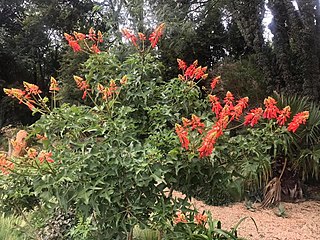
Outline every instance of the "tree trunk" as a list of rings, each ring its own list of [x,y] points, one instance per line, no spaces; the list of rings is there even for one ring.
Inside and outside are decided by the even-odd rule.
[[[230,2],[229,6],[232,12],[232,16],[235,20],[238,26],[240,31],[246,42],[247,46],[251,48],[255,51],[257,59],[257,63],[264,73],[267,84],[269,87],[269,92],[275,89],[271,86],[275,86],[272,70],[269,58],[269,51],[264,41],[263,35],[263,31],[262,20],[263,20],[265,11],[264,0],[256,0],[248,1],[234,0]]]
[[[293,70],[291,66],[291,52],[288,31],[288,23],[287,21],[288,17],[287,10],[285,4],[283,0],[269,0],[268,6],[271,11],[273,16],[273,22],[268,26],[274,36],[273,39],[274,52],[276,60],[276,64],[275,69],[276,67],[277,76],[275,76],[275,81],[277,85],[276,88],[277,92],[287,91],[289,86],[293,79]]]

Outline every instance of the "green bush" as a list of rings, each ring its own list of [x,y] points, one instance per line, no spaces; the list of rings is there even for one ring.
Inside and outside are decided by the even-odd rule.
[[[44,223],[55,221],[55,211],[60,210],[62,215],[72,215],[72,219],[66,227],[61,227],[61,238],[86,239],[132,239],[134,227],[154,229],[169,239],[213,238],[217,239],[236,238],[236,230],[222,231],[219,222],[209,218],[209,230],[204,226],[200,227],[196,224],[172,224],[174,214],[181,210],[188,210],[189,205],[186,200],[173,199],[170,190],[179,189],[189,197],[194,196],[204,199],[210,203],[219,204],[242,198],[244,190],[257,188],[266,183],[270,175],[272,158],[282,151],[287,151],[284,139],[288,132],[286,127],[278,127],[273,119],[251,129],[242,128],[242,116],[247,103],[247,98],[236,101],[229,91],[225,97],[222,117],[216,116],[209,109],[210,105],[203,97],[197,83],[208,77],[205,67],[198,66],[196,61],[187,68],[178,60],[179,67],[183,70],[183,76],[167,81],[161,78],[163,67],[157,56],[137,46],[138,53],[120,57],[111,49],[107,52],[102,52],[87,45],[89,51],[99,53],[90,56],[83,66],[83,76],[74,76],[74,88],[79,87],[84,105],[51,104],[57,108],[50,109],[47,105],[49,98],[41,96],[37,86],[25,83],[25,92],[14,89],[5,89],[6,93],[17,98],[35,112],[43,113],[40,119],[29,128],[28,147],[21,155],[3,158],[3,164],[14,163],[14,167],[9,175],[1,178],[0,197],[1,204],[7,212],[35,210]],[[221,137],[209,145],[207,141],[212,141],[211,133],[217,134],[217,127],[222,127]],[[56,81],[52,79],[50,90],[55,101]],[[78,52],[79,46],[72,40],[70,45]],[[225,127],[231,122],[237,122],[240,126]],[[185,126],[175,125],[181,118]],[[241,127],[235,136],[232,130],[237,127]],[[134,43],[134,38],[127,32],[128,39]],[[39,228],[46,229],[46,224],[38,224]],[[235,110],[241,102],[240,113]],[[180,136],[187,133],[191,143],[186,140],[187,136]],[[182,141],[184,149],[180,147],[179,140]],[[178,136],[174,135],[174,125]],[[233,113],[240,115],[231,117]],[[211,103],[214,96],[210,95]],[[30,94],[33,98],[30,102]]]

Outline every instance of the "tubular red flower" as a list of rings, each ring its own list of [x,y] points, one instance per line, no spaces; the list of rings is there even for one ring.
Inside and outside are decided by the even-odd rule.
[[[97,54],[101,52],[99,48],[98,48],[96,44],[93,44],[91,48],[92,52]]]
[[[238,118],[242,115],[243,111],[248,105],[249,98],[247,97],[243,97],[245,98],[242,98],[237,101],[237,105],[236,106],[235,105],[233,109],[232,118],[240,119]]]
[[[73,35],[74,35],[76,40],[79,41],[81,41],[85,39],[86,37],[86,35],[82,33],[79,33],[74,31]]]
[[[82,97],[83,101],[86,97],[89,90],[90,91],[89,87],[91,86],[87,83],[87,82],[83,80],[83,78],[76,76],[74,76],[74,79],[76,83],[78,88],[83,91],[84,91]]]
[[[30,101],[28,101],[24,104],[32,111],[36,108],[35,107]]]
[[[178,215],[174,218],[174,222],[175,224],[182,223],[187,223],[186,216],[182,213],[178,213],[175,215]]]
[[[194,64],[192,64],[186,69],[184,74],[185,78],[186,79],[190,78],[191,79],[193,78],[195,73],[196,67]]]
[[[194,218],[194,222],[198,225],[202,225],[206,224],[208,217],[206,214],[201,214],[199,213],[195,215]]]
[[[122,85],[128,84],[127,83],[128,79],[127,75],[125,75],[121,78],[120,83]]]
[[[182,71],[186,71],[184,70],[188,67],[187,66],[186,62],[178,58],[177,57],[178,67],[178,68],[182,70]]]
[[[224,97],[224,102],[226,105],[233,106],[234,97],[232,93],[229,91],[226,93],[225,99]]]
[[[115,92],[118,88],[114,80],[111,80],[109,85],[110,89],[110,91]]]
[[[309,111],[305,111],[303,112],[297,113],[293,118],[293,119],[289,124],[287,130],[288,128],[288,131],[296,132],[296,131],[301,124],[305,124],[307,119],[309,118]]]
[[[184,117],[182,117],[183,128],[184,126],[185,128],[189,126],[191,126],[192,123],[191,120],[188,119]]]
[[[38,154],[37,150],[33,148],[29,148],[27,151],[27,156],[32,159],[36,158]]]
[[[40,162],[41,165],[44,161],[47,161],[48,163],[52,163],[55,161],[51,158],[52,156],[52,152],[47,152],[44,150],[43,150],[38,154],[38,158]]]
[[[269,105],[276,105],[277,103],[275,99],[269,96],[268,98],[264,99],[264,104],[267,108]]]
[[[96,34],[95,35],[95,31],[92,26],[89,30],[89,33],[88,38],[93,41],[97,41]]]
[[[58,84],[55,78],[51,77],[50,80],[50,84],[49,91],[59,91],[60,89],[58,86]]]
[[[101,31],[99,29],[98,33],[98,37],[97,41],[100,43],[104,42],[103,41],[103,35]]]
[[[221,119],[225,117],[226,116],[232,116],[232,111],[233,113],[234,107],[232,106],[230,106],[226,104],[221,110],[219,114],[219,119]]]
[[[216,117],[218,117],[220,113],[220,112],[222,109],[221,102],[220,104],[219,99],[219,98],[215,96],[217,95],[209,95],[209,101],[211,102],[212,106],[212,113],[213,111],[216,115]]]
[[[277,118],[277,114],[279,113],[279,108],[278,110],[277,106],[273,105],[271,105],[269,106],[265,109],[263,114],[263,118],[269,119],[273,119]]]
[[[263,118],[272,119],[277,118],[277,114],[279,113],[279,109],[274,105],[277,104],[276,100],[271,97],[269,97],[264,100],[264,104],[266,108],[264,111],[263,116]]]
[[[81,51],[81,49],[80,45],[79,45],[77,40],[72,36],[66,33],[64,33],[64,35],[66,39],[67,40],[69,45],[73,50],[75,52]]]
[[[155,31],[151,33],[149,37],[149,42],[150,40],[151,46],[152,48],[156,48],[154,47],[156,46],[158,42],[160,37],[162,36],[165,25],[166,24],[162,23],[154,30]]]
[[[290,118],[291,112],[290,113],[291,109],[290,106],[286,106],[286,107],[279,111],[279,114],[277,118],[277,123],[281,126],[283,126],[287,120],[288,119]]]
[[[262,108],[254,108],[256,109],[252,109],[245,117],[244,125],[250,125],[252,127],[256,124],[257,124],[263,113],[263,112]]]
[[[104,91],[104,86],[102,84],[98,83],[97,88],[98,92],[101,93]]]
[[[188,137],[187,138],[188,134],[188,131],[180,125],[178,124],[175,125],[175,130],[179,138],[180,142],[182,145],[182,147],[186,149],[187,150],[188,150],[189,144],[190,143]]]
[[[73,40],[75,41],[70,41],[68,42],[69,46],[73,49],[74,52],[78,52],[81,51],[81,48],[77,41]]]
[[[210,86],[212,90],[215,89],[216,86],[219,82],[221,78],[222,77],[218,76],[214,78],[213,78],[211,82]]]
[[[44,135],[36,134],[36,137],[38,141],[44,141],[49,139]]]
[[[133,43],[133,45],[137,47],[137,38],[133,33],[132,35],[131,31],[126,28],[125,28],[121,30],[123,35],[124,35],[125,38],[129,40],[129,41]]]
[[[24,88],[25,86],[25,90],[28,94],[32,94],[36,95],[42,93],[42,92],[37,85],[26,82],[23,82]]]
[[[10,174],[10,171],[14,169],[14,163],[10,161],[8,161],[6,154],[0,154],[0,169],[3,174],[6,175]]]
[[[201,134],[202,134],[204,127],[205,129],[205,124],[203,123],[201,123],[201,119],[197,116],[193,114],[192,113],[191,122],[191,128],[192,130],[197,129],[197,131]]]
[[[74,38],[74,37],[66,33],[64,33],[64,36],[65,38],[68,42],[76,40]]]
[[[25,95],[25,91],[24,91],[20,89],[14,88],[8,89],[4,88],[3,90],[5,94],[6,94],[11,97],[16,98],[21,101],[22,99]]]
[[[223,133],[223,129],[220,122],[218,122],[214,125],[213,125],[212,129],[208,131],[205,137],[204,137],[201,145],[199,149],[198,147],[198,151],[200,154],[200,158],[204,157],[209,156],[212,154],[216,141]]]
[[[263,118],[272,119],[277,118],[277,114],[279,113],[279,109],[274,105],[277,104],[276,100],[271,97],[269,97],[265,99],[264,102],[265,107],[266,107],[263,114]]]
[[[207,67],[203,67],[203,68],[200,66],[198,67],[194,70],[194,76],[196,80],[200,80],[199,79],[204,77],[205,73],[205,72],[207,69]]]

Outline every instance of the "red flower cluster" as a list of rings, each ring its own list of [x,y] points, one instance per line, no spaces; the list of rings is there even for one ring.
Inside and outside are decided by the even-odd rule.
[[[194,222],[198,225],[205,225],[207,223],[208,217],[206,214],[202,214],[198,213],[194,216]],[[186,223],[188,222],[186,218],[186,215],[184,213],[178,212],[175,217],[173,222],[176,224],[181,223]]]
[[[261,108],[254,108],[256,109],[252,109],[249,114],[248,113],[245,117],[244,125],[249,125],[253,127],[254,125],[258,123],[259,119],[262,117],[263,113],[263,109]]]
[[[114,80],[111,80],[108,87],[104,87],[103,85],[99,83],[97,86],[97,89],[100,94],[101,92],[103,96],[102,97],[103,100],[107,100],[111,98],[115,95],[118,95],[119,93],[118,88],[119,88],[116,84]],[[120,83],[122,82],[124,78],[122,78],[120,82]],[[127,79],[126,77],[125,79]]]
[[[41,113],[50,112],[50,109],[46,106],[48,99],[46,98],[42,98],[41,94],[42,92],[38,86],[27,82],[23,82],[24,88],[24,90],[19,89],[15,88],[8,89],[4,88],[3,91],[9,96],[18,99],[20,104],[22,103],[26,105],[31,111],[37,111]],[[60,91],[57,81],[52,77],[51,76],[49,91],[51,92]]]
[[[120,31],[122,31],[122,33],[126,39],[128,39],[133,45],[137,47],[138,46],[137,43],[138,38],[128,29],[126,28],[124,28]],[[143,37],[142,39],[144,39]]]
[[[242,98],[236,101],[237,103],[238,104],[234,105],[235,100],[233,95],[229,90],[224,98],[224,102],[225,104],[223,108],[221,104],[218,97],[214,95],[209,94],[209,100],[212,106],[212,112],[214,112],[217,118],[222,118],[226,115],[230,117],[230,120],[237,119],[242,115],[243,111],[248,105],[249,98],[247,97]]]
[[[207,223],[208,217],[206,214],[201,214],[199,213],[195,215],[194,220],[196,224],[201,225],[205,225]]]
[[[178,124],[175,125],[175,129],[183,148],[184,148],[187,150],[188,150],[190,141],[189,142],[188,135],[188,131],[197,130],[199,134],[202,134],[205,127],[205,124],[201,122],[201,119],[197,116],[193,114],[192,113],[191,119],[192,120],[190,120],[186,118],[182,118],[183,126],[182,126]]]
[[[144,44],[145,40],[147,39],[145,35],[144,34],[139,32],[138,35],[138,37],[130,30],[126,28],[123,28],[121,31],[124,37],[132,43],[135,47],[139,49],[138,43],[137,43],[139,38],[140,42]],[[148,39],[150,42],[152,48],[155,48],[160,38],[163,34],[164,29],[165,25],[166,24],[162,23],[160,25],[155,28],[155,29],[150,35]]]
[[[166,24],[162,23],[150,34],[149,40],[151,44],[151,47],[154,48],[157,44],[159,40],[159,39],[162,35],[164,30],[165,25]]]
[[[177,135],[178,135],[180,143],[182,144],[182,147],[186,149],[187,150],[188,150],[190,142],[188,138],[188,133],[187,128],[183,127],[179,124],[175,124],[175,130]]]
[[[26,156],[31,159],[38,159],[41,165],[42,164],[45,162],[45,161],[49,163],[53,163],[55,161],[52,158],[52,153],[50,150],[49,152],[44,150],[42,150],[38,153],[36,149],[32,148],[28,148]]]
[[[207,67],[198,66],[198,61],[196,60],[188,67],[185,61],[181,60],[182,59],[177,59],[179,70],[180,68],[183,72],[183,75],[179,75],[179,79],[180,79],[183,81],[189,81],[202,79],[206,79],[208,76],[208,74],[204,72],[208,71],[207,70]]]
[[[5,175],[8,175],[14,168],[14,163],[10,161],[7,159],[7,155],[1,153],[0,156],[0,168],[1,172]]]
[[[48,163],[52,163],[55,161],[51,158],[52,156],[52,152],[48,152],[43,150],[38,154],[38,158],[40,162],[41,165],[44,161],[47,161]]]
[[[234,119],[238,119],[242,115],[244,110],[248,105],[248,97],[245,97],[238,100],[235,106],[235,99],[232,93],[228,91],[224,99],[224,106],[220,103],[219,98],[215,95],[209,95],[209,100],[212,106],[212,112],[214,112],[216,116],[217,120],[215,124],[212,127],[207,133],[203,140],[201,145],[198,149],[199,153],[200,153],[200,157],[211,156],[215,144],[217,140],[223,133],[223,132],[227,127],[230,121]]]
[[[215,144],[218,138],[223,135],[223,131],[228,127],[229,122],[235,118],[239,118],[243,111],[247,106],[248,98],[243,98],[237,101],[237,103],[234,107],[234,97],[232,93],[228,91],[224,99],[224,106],[222,106],[220,102],[218,97],[214,95],[209,95],[209,100],[212,105],[212,112],[214,112],[216,116],[217,120],[216,122],[208,132],[204,138],[200,147],[198,150],[200,154],[200,158],[201,157],[211,156]]]
[[[289,123],[288,127],[288,131],[296,132],[296,131],[300,125],[301,124],[305,124],[307,119],[309,118],[309,112],[307,111],[302,111],[304,112],[297,113],[293,118],[292,122]]]
[[[212,106],[212,113],[213,111],[216,115],[216,117],[218,117],[220,112],[222,109],[223,108],[220,102],[218,97],[215,95],[209,95],[209,101],[211,102]]]
[[[232,119],[240,119],[238,118],[242,115],[243,111],[248,105],[249,98],[247,97],[243,97],[245,98],[242,98],[237,101],[237,105],[235,107],[234,105],[233,111],[231,115],[232,115]]]
[[[278,108],[275,104],[277,104],[277,102],[271,97],[269,97],[264,100],[265,110],[261,108],[256,108],[251,110],[245,117],[244,125],[249,125],[253,127],[256,123],[257,124],[261,117],[265,118],[266,119],[276,119],[279,126],[284,126],[288,119],[290,118],[291,112],[290,106],[287,106],[280,110]],[[309,116],[309,112],[308,111],[304,111],[299,113],[294,116],[292,122],[289,123],[287,130],[290,131],[295,132],[297,129],[301,124],[305,124]]]
[[[36,101],[34,100],[36,97],[40,97],[41,98],[39,94],[43,93],[42,92],[37,85],[26,82],[23,82],[24,87],[25,89],[23,90],[15,88],[8,89],[4,88],[3,90],[7,95],[11,97],[16,98],[19,100],[19,103],[22,103],[26,105],[32,112],[35,108]]]
[[[281,110],[279,110],[279,114],[277,118],[277,123],[281,126],[283,126],[288,119],[289,119],[291,114],[291,110],[290,106],[287,106]]]
[[[265,109],[263,114],[263,118],[272,119],[278,118],[277,117],[278,112],[279,114],[279,110],[275,104],[277,104],[277,102],[271,97],[269,97],[264,100]]]
[[[90,85],[82,78],[78,76],[74,76],[74,79],[76,83],[78,88],[83,91],[82,99],[84,100],[86,98],[88,91],[92,90],[90,89]]]
[[[201,134],[202,134],[204,127],[205,129],[205,124],[203,123],[201,123],[201,119],[197,116],[193,114],[192,113],[191,120],[188,119],[183,117],[182,120],[183,124],[183,128],[184,127],[186,128],[191,127],[191,130],[196,130]]]
[[[175,215],[178,215],[174,218],[174,222],[175,224],[182,223],[187,223],[186,217],[185,214],[179,212]]]
[[[13,158],[15,162],[18,158],[25,158],[30,159],[39,160],[40,164],[42,164],[45,160],[49,163],[53,163],[54,161],[52,158],[52,153],[44,150],[42,150],[39,154],[36,149],[27,147],[27,142],[26,138],[28,137],[28,133],[24,130],[20,130],[16,135],[16,137],[10,141],[12,146],[12,150],[10,154],[10,155],[2,153],[0,153],[0,171],[5,175],[11,174],[9,173],[14,170],[15,166],[14,162],[10,159]],[[41,137],[44,138],[46,137]]]
[[[216,86],[219,82],[221,78],[222,77],[218,76],[214,78],[213,78],[210,85],[211,89],[214,90]]]
[[[49,89],[50,93],[52,90],[52,92],[57,91],[61,90],[60,89],[57,82],[55,78],[51,77],[50,80],[50,85]]]
[[[74,31],[73,36],[66,33],[64,33],[65,38],[68,42],[69,46],[73,49],[74,52],[84,51],[88,51],[94,53],[100,53],[100,51],[98,47],[99,43],[103,43],[103,36],[100,30],[99,32],[98,30],[97,35],[93,28],[90,28],[89,33],[86,35],[82,33],[75,32]],[[82,49],[81,45],[79,44],[84,41],[84,46],[87,50]],[[91,47],[89,47],[87,40],[91,41],[92,43]]]
[[[214,148],[216,141],[223,133],[223,126],[225,125],[225,121],[221,120],[222,121],[217,121],[207,133],[205,137],[204,137],[201,145],[198,149],[200,156],[200,158],[204,157],[209,156],[211,155]],[[224,119],[227,120],[227,118]]]

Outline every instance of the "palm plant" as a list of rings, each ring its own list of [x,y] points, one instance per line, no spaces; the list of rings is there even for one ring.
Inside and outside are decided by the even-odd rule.
[[[319,174],[320,144],[320,106],[315,103],[310,101],[309,97],[302,97],[298,95],[288,96],[281,95],[277,95],[276,98],[277,98],[279,107],[283,107],[288,105],[292,106],[291,107],[292,116],[299,112],[307,110],[309,111],[309,118],[306,125],[301,126],[295,133],[289,133],[287,138],[288,142],[288,154],[291,165],[296,172],[298,172],[302,180],[305,180],[309,177],[313,177],[318,180]]]
[[[311,102],[309,98],[296,95],[287,96],[276,94],[274,98],[277,100],[279,109],[289,105],[291,109],[292,116],[301,111],[309,110],[309,118],[306,125],[300,127],[295,133],[287,132],[284,136],[285,145],[279,159],[284,159],[284,163],[280,162],[281,170],[281,175],[275,177],[266,185],[264,193],[265,197],[262,203],[262,208],[281,201],[281,195],[282,191],[285,195],[289,194],[291,199],[292,198],[302,197],[302,190],[300,186],[300,179],[305,180],[309,177],[313,177],[318,180],[319,172],[320,146],[320,107],[315,103]]]

